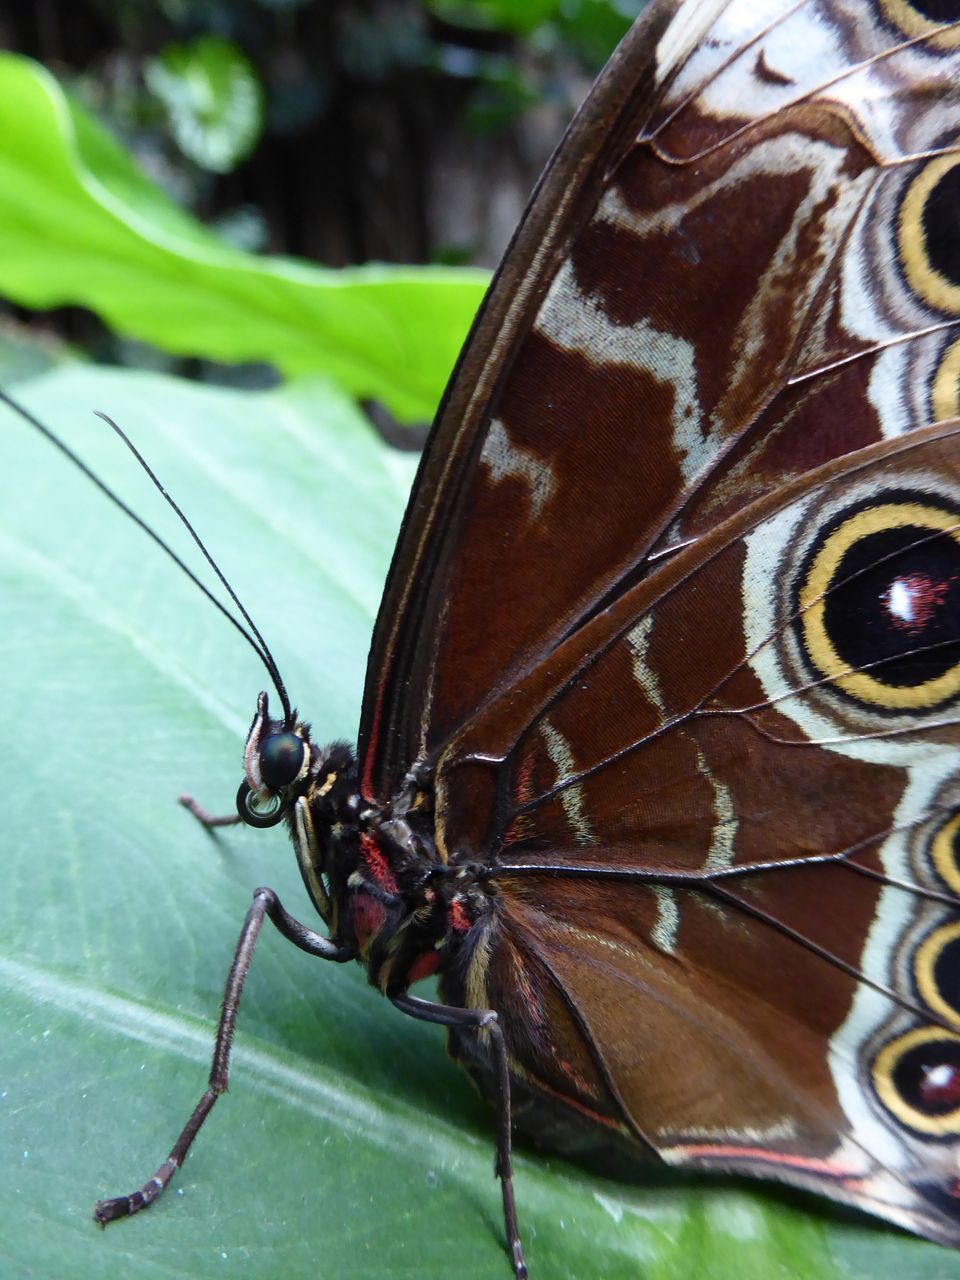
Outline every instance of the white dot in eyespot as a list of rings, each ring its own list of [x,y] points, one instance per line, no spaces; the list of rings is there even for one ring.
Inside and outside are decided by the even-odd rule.
[[[893,582],[886,594],[887,607],[892,614],[903,622],[910,623],[915,622],[915,611],[913,595],[907,582],[902,579],[898,579]]]
[[[918,631],[930,622],[938,607],[942,605],[949,590],[949,583],[935,581],[923,574],[913,573],[894,580],[882,597],[883,601],[892,617],[893,622],[909,631]]]
[[[927,1087],[936,1089],[949,1087],[952,1083],[955,1069],[951,1064],[942,1063],[934,1066],[924,1066],[922,1069],[924,1073],[924,1082]]]

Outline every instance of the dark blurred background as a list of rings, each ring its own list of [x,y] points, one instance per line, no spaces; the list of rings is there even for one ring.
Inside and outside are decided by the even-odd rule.
[[[642,5],[640,0],[35,0],[29,2],[0,6],[0,46],[37,58],[111,129],[155,181],[239,248],[301,256],[334,266],[370,261],[495,265],[545,160],[599,68]]]

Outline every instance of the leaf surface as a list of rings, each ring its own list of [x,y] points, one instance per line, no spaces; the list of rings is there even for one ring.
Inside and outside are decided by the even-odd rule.
[[[369,987],[359,967],[323,965],[264,928],[241,1010],[230,1093],[219,1102],[171,1190],[152,1210],[99,1232],[89,1216],[96,1197],[131,1191],[158,1166],[205,1084],[217,1008],[234,941],[254,887],[272,884],[293,913],[316,925],[282,831],[230,830],[211,838],[174,801],[183,789],[228,812],[241,776],[241,745],[265,676],[252,652],[177,569],[37,433],[2,408],[4,455],[0,532],[5,753],[4,891],[0,899],[0,1064],[0,1275],[24,1278],[315,1280],[315,1276],[508,1279],[490,1115],[445,1053],[441,1031],[403,1018]],[[291,690],[321,739],[354,736],[369,637],[414,463],[381,445],[341,394],[318,382],[263,395],[205,388],[164,377],[67,366],[20,382],[16,392],[189,560],[200,560],[169,512],[92,409],[105,409],[129,431],[205,539],[268,639]],[[519,1147],[516,1189],[533,1280],[874,1280],[955,1276],[956,1255],[798,1196],[652,1171],[626,1183]]]

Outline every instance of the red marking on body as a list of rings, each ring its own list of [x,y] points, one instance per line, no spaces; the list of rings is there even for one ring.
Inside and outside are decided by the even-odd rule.
[[[361,858],[367,867],[373,882],[385,892],[394,893],[398,891],[397,883],[389,864],[376,838],[371,833],[363,833],[360,837]]]
[[[434,974],[439,970],[441,958],[438,950],[432,950],[421,953],[407,971],[407,982],[411,985]]]
[[[448,911],[448,916],[450,927],[455,933],[467,933],[472,926],[472,922],[467,914],[462,901],[458,896],[451,901]]]
[[[362,950],[372,937],[379,933],[386,919],[386,910],[384,906],[362,890],[353,896],[353,912],[354,930],[358,945]]]
[[[943,604],[951,585],[949,581],[935,580],[921,573],[913,573],[896,578],[885,592],[882,598],[893,625],[912,634],[920,633],[930,622],[937,611]]]

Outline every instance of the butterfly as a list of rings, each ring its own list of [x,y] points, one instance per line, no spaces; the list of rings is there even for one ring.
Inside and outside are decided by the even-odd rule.
[[[210,1083],[168,1159],[139,1191],[98,1204],[101,1222],[144,1208],[169,1184],[223,1086],[243,979],[264,919],[314,957],[363,963],[372,982],[402,1013],[447,1027],[451,1049],[493,1103],[506,1239],[515,1275],[526,1274],[510,1159],[513,1114],[562,1143],[577,1126],[677,1166],[773,1178],[858,1207],[947,1245],[960,1245],[960,224],[960,24],[944,4],[655,0],[612,58],[548,168],[484,303],[441,406],[404,520],[373,637],[357,748],[322,745],[295,710],[268,648],[252,629],[276,695],[261,694],[247,742],[237,813],[254,827],[285,823],[323,932],[292,918],[271,889],[254,895],[228,982]],[[439,1003],[410,993],[428,975],[439,977]]]

